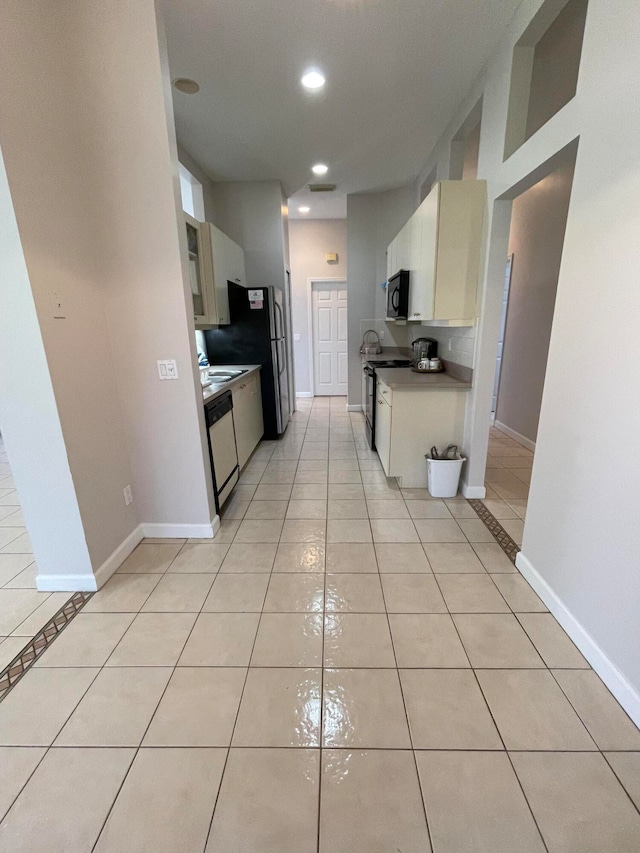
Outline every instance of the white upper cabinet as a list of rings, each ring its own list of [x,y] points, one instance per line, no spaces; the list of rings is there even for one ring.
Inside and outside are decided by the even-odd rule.
[[[208,328],[214,326],[230,324],[229,312],[228,281],[247,287],[245,268],[244,250],[213,224],[206,222],[200,222],[185,214],[189,252],[189,268],[196,328]]]
[[[486,181],[464,181],[446,181],[436,184],[417,210],[392,243],[395,248],[396,271],[401,268],[410,269],[408,320],[421,323],[472,325],[476,320],[476,293],[478,281],[484,210],[486,205]]]

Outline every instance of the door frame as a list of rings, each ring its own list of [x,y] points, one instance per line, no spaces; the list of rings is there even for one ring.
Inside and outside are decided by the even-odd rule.
[[[347,291],[347,316],[348,318],[349,303],[347,279],[334,277],[309,277],[307,280],[307,295],[309,342],[308,350],[309,364],[310,390],[309,396],[313,398],[315,394],[315,345],[313,315],[313,286],[315,283],[324,284],[333,283],[338,284],[342,284]]]

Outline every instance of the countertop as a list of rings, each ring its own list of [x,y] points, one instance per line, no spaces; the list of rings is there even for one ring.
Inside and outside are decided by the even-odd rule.
[[[447,372],[425,374],[416,372],[408,368],[377,368],[374,374],[390,387],[405,390],[413,389],[426,390],[437,390],[446,389],[469,390],[471,386],[471,382],[456,378]]]
[[[411,357],[408,350],[399,348],[383,347],[381,353],[376,355],[365,355],[361,354],[361,358],[363,362],[371,362],[384,361],[396,359],[406,359]]]
[[[250,374],[261,369],[261,365],[233,364],[235,365],[220,365],[216,364],[206,368],[201,368],[200,373],[205,373],[211,370],[222,370],[226,369],[233,370],[246,370],[247,372],[229,381],[219,384],[215,383],[202,389],[203,393],[203,400],[205,404],[210,401],[218,397],[227,390],[231,389],[236,385],[247,379]]]

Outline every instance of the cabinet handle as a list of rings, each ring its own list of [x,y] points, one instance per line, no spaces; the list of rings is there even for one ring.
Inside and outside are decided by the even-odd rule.
[[[239,283],[241,280],[240,278],[236,278],[235,281]]]

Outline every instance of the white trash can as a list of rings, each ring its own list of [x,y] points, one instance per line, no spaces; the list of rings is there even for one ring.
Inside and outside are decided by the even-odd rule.
[[[431,496],[435,498],[452,498],[457,495],[461,471],[466,458],[458,454],[455,459],[433,459],[427,456],[427,472],[428,490]]]

